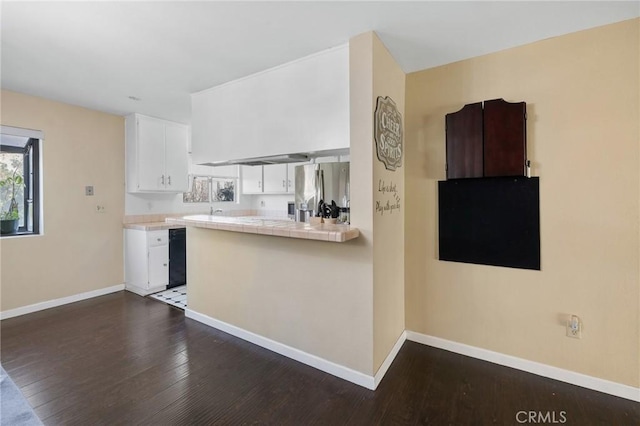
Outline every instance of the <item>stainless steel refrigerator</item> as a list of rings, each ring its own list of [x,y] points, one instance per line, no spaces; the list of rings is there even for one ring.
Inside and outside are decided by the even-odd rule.
[[[341,211],[339,218],[341,222],[348,222],[350,213],[350,162],[333,162],[295,166],[295,221],[307,222],[310,216],[317,216],[320,201],[330,204],[334,201]]]

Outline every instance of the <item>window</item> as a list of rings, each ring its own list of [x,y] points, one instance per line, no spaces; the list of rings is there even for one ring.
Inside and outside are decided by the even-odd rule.
[[[190,203],[228,202],[236,202],[236,183],[237,179],[233,178],[220,178],[209,176],[191,176],[190,185],[190,191],[183,193],[183,203]]]
[[[210,178],[203,176],[192,176],[190,183],[190,191],[183,193],[183,203],[206,203],[210,202],[211,198],[210,185]]]
[[[41,211],[40,148],[42,136],[42,132],[5,126],[0,126],[0,217],[2,224],[1,236],[10,235],[39,234],[41,230]]]
[[[235,179],[213,178],[211,179],[212,185],[212,201],[217,202],[231,202],[235,201]]]
[[[238,203],[238,195],[237,190],[238,186],[239,166],[220,166],[214,167],[191,164],[190,169],[191,173],[189,183],[189,192],[183,193],[183,203],[216,203],[225,202]]]

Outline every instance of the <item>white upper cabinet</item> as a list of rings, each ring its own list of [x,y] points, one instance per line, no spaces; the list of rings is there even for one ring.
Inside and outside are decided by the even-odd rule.
[[[287,164],[287,192],[290,193],[295,193],[295,167],[299,165],[306,164],[304,163],[289,163],[291,164]]]
[[[263,166],[263,193],[287,193],[287,164],[275,164],[273,165],[267,165]]]
[[[137,158],[137,169],[129,176],[137,179],[137,183],[133,187],[129,185],[129,192],[134,192],[148,190],[160,190],[162,186],[161,178],[164,174],[165,162],[165,124],[158,120],[148,120],[139,116],[137,123],[137,141],[133,143],[135,151],[133,156]]]
[[[167,122],[165,126],[165,159],[166,191],[184,192],[188,190],[188,155],[186,146],[188,142],[189,132],[188,127],[183,125]]]
[[[189,135],[188,126],[181,124],[144,116],[137,114],[133,114],[126,117],[126,138],[127,188],[128,192],[183,192],[188,190],[188,160],[187,147]]]
[[[242,176],[242,194],[261,194],[263,191],[263,166],[241,166]]]
[[[260,166],[242,166],[242,194],[282,194],[295,193],[295,167],[306,163],[291,163],[287,164],[276,164]]]
[[[318,151],[349,148],[349,58],[348,45],[343,45],[260,73],[197,93],[192,95],[192,157],[195,164],[281,154]]]

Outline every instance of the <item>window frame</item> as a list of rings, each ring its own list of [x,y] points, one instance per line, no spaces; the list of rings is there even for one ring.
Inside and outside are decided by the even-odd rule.
[[[208,200],[204,201],[184,201],[184,195],[192,191],[184,192],[183,194],[182,203],[187,205],[196,204],[203,204],[226,203],[239,204],[239,194],[238,192],[239,178],[235,177],[199,174],[192,174],[188,176],[190,181],[197,179],[207,180],[208,184]],[[214,181],[233,181],[234,199],[225,201],[221,200],[214,200]]]
[[[41,190],[42,174],[41,149],[43,137],[42,132],[28,129],[24,129],[5,126],[0,126],[0,133],[13,136],[18,136],[28,138],[27,142],[23,148],[19,147],[4,145],[0,146],[0,152],[23,155],[23,171],[22,169],[24,183],[23,194],[23,199],[24,225],[19,227],[17,232],[12,234],[1,234],[0,238],[21,236],[38,235],[42,235],[41,211],[43,194]],[[28,208],[31,201],[31,210]],[[31,224],[31,230],[28,229]]]
[[[211,203],[212,195],[211,180],[211,176],[201,175],[188,175],[189,183],[189,187],[187,192],[182,192],[182,203],[187,205],[198,204],[207,204]],[[207,181],[208,188],[207,189],[207,195],[208,199],[205,201],[185,201],[185,195],[189,193],[193,192],[195,185],[195,179],[202,179]]]

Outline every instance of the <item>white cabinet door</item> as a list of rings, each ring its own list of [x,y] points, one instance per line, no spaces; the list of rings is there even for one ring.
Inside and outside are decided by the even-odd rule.
[[[160,245],[162,246],[148,247],[148,285],[147,289],[155,287],[168,285],[168,264],[169,260],[168,255],[168,245]]]
[[[126,228],[124,232],[125,282],[126,289],[140,295],[145,295],[162,290],[168,285],[168,230],[146,231]]]
[[[173,192],[186,192],[188,189],[188,158],[187,154],[188,134],[188,127],[176,124],[169,123],[165,125],[165,190]]]
[[[287,164],[275,164],[273,165],[267,165],[263,166],[263,193],[287,193]]]
[[[136,114],[128,115],[125,122],[126,130],[126,166],[127,188],[128,192],[183,192],[188,190],[188,151],[189,127],[185,125],[168,121]]]
[[[263,180],[262,176],[263,168],[262,166],[242,166],[241,170],[242,174],[242,194],[259,194],[263,192],[262,184]]]
[[[291,164],[287,164],[287,192],[290,193],[295,193],[295,167],[299,166],[300,165],[309,164],[307,163],[289,163]]]
[[[138,180],[137,189],[140,191],[153,191],[164,190],[165,138],[165,127],[163,121],[147,118],[141,116],[137,118],[137,174]]]

